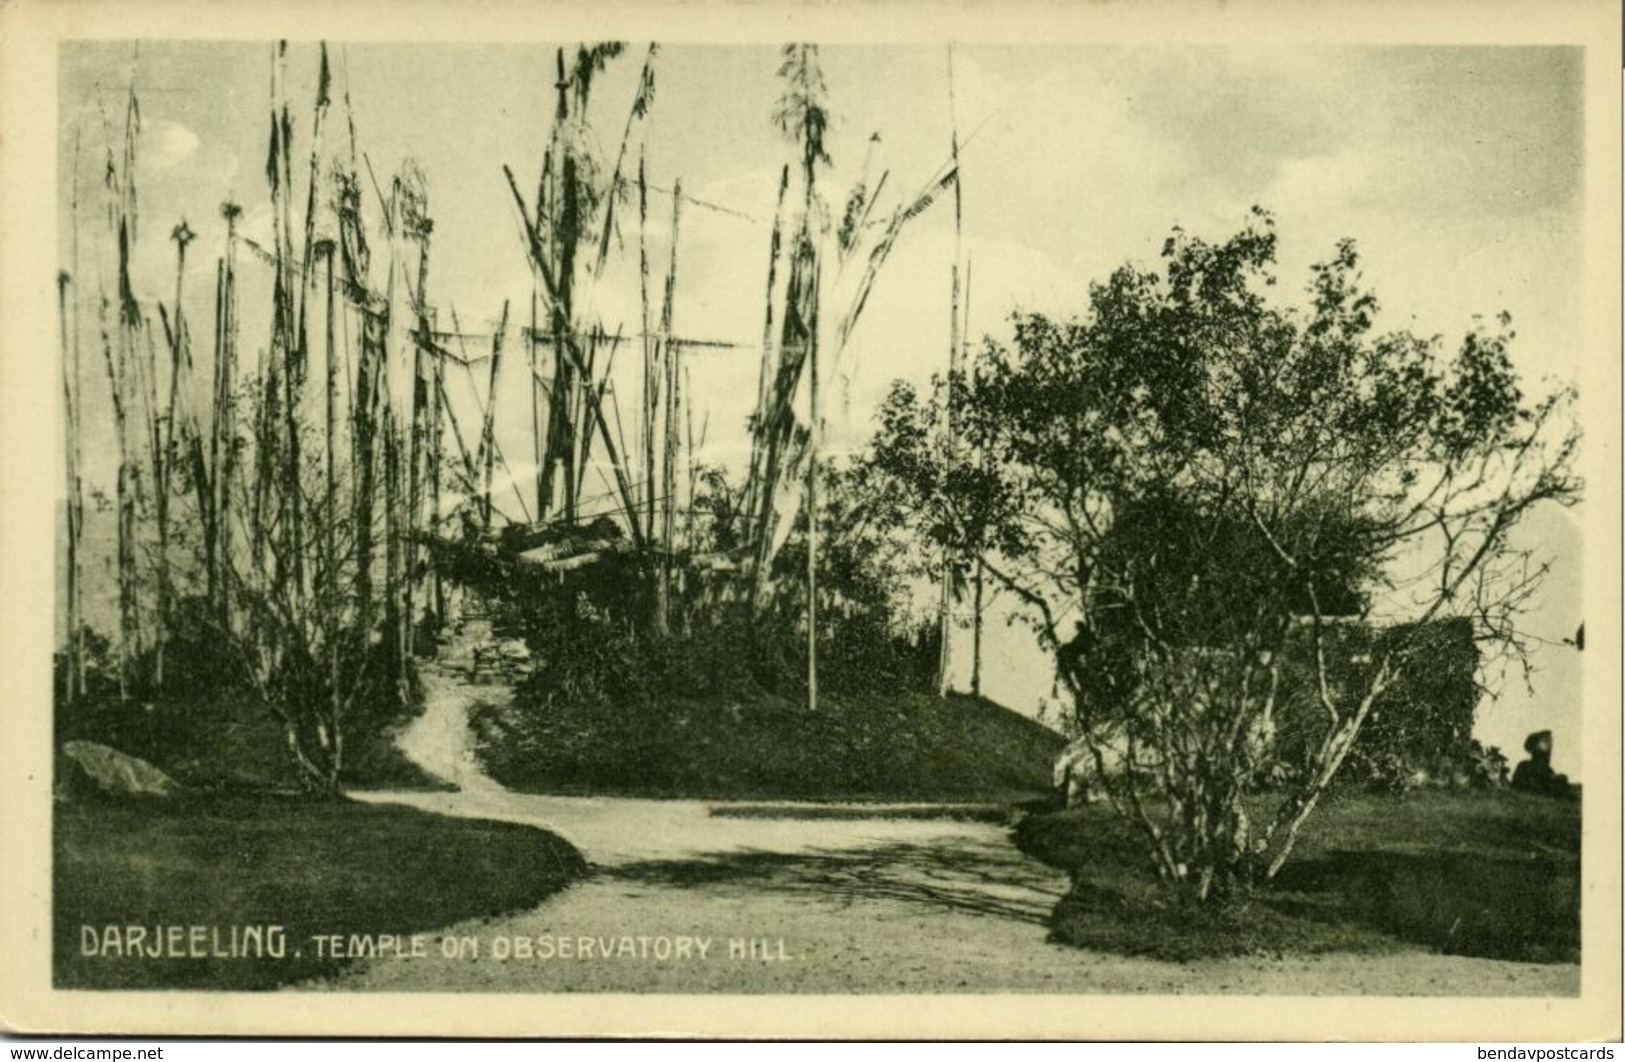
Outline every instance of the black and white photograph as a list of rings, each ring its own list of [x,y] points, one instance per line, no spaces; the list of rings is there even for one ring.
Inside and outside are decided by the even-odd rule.
[[[1173,1036],[1149,996],[1189,1027],[1262,1037],[1582,1039],[1617,1034],[1619,958],[1618,105],[1619,40],[1604,4],[1577,3],[1523,28],[1334,35],[1097,33],[1082,13],[1018,37],[989,21],[871,36],[857,7],[725,34],[710,20],[475,12],[461,33],[265,16],[231,27],[58,18],[31,63],[43,152],[22,164],[37,214],[25,252],[9,234],[3,294],[40,326],[4,355],[9,457],[43,540],[6,558],[30,574],[29,605],[8,605],[6,661],[22,676],[7,708],[34,740],[5,754],[38,815],[8,822],[7,850],[33,852],[27,933],[42,960],[6,983],[52,999],[59,1031],[482,1034],[461,998],[520,1035],[789,1032],[800,1008],[853,999],[869,1034]],[[1269,3],[1232,12],[1267,27]]]

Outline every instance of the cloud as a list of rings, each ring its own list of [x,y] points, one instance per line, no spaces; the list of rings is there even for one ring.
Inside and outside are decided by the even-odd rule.
[[[186,126],[174,121],[161,121],[151,138],[150,158],[152,167],[159,170],[171,169],[196,156],[200,143],[198,135]]]
[[[1332,154],[1286,159],[1279,163],[1272,181],[1260,195],[1260,201],[1281,214],[1345,209],[1354,204],[1371,188],[1376,175],[1370,158],[1356,151],[1346,149]]]

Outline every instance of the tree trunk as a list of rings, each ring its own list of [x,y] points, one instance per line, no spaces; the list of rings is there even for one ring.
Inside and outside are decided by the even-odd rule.
[[[976,563],[973,588],[973,634],[971,692],[973,697],[980,698],[982,685],[982,661],[984,606],[984,566],[979,557]]]

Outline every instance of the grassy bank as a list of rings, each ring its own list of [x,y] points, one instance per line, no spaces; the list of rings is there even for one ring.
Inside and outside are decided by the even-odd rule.
[[[1244,904],[1217,912],[1190,912],[1164,902],[1138,840],[1125,823],[1103,808],[1091,807],[1029,817],[1017,831],[1018,844],[1030,854],[1073,875],[1075,886],[1052,915],[1052,939],[1084,948],[1178,960],[1237,954],[1307,954],[1326,951],[1383,950],[1410,943],[1453,954],[1538,962],[1576,962],[1579,955],[1580,805],[1507,792],[1433,792],[1392,795],[1334,793],[1305,827],[1295,856],[1272,888]]]
[[[239,793],[286,791],[296,784],[281,724],[247,692],[226,690],[191,693],[181,689],[156,697],[123,703],[109,696],[57,710],[57,746],[74,739],[98,742],[151,762],[188,789]],[[438,789],[446,786],[424,773],[395,747],[394,736],[416,711],[359,705],[354,708],[345,740],[345,765],[339,780],[344,787],[390,789]]]
[[[265,989],[338,970],[343,961],[320,957],[311,937],[425,933],[464,919],[493,916],[533,906],[579,877],[585,870],[580,853],[552,834],[520,825],[448,819],[405,808],[263,797],[211,800],[77,801],[56,806],[54,838],[53,973],[58,988],[155,989]],[[105,927],[146,926],[149,945],[161,926],[217,928],[228,952],[231,927],[281,925],[287,938],[284,958],[136,957],[115,955]]]
[[[520,791],[728,799],[767,799],[1008,802],[1029,800],[1049,792],[1052,764],[1063,740],[1048,728],[986,700],[957,695],[942,699],[919,693],[827,696],[813,713],[802,703],[774,696],[673,698],[635,709],[582,705],[479,707],[472,717],[479,753],[493,779]]]

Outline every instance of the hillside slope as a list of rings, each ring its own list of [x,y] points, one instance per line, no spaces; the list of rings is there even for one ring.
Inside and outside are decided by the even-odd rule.
[[[477,752],[492,778],[511,789],[528,792],[589,793],[717,799],[764,798],[830,800],[1014,802],[1043,796],[1049,790],[1053,760],[1064,740],[1044,726],[986,700],[956,694],[941,699],[922,693],[828,696],[813,713],[802,703],[766,694],[747,698],[673,698],[647,707],[478,705],[470,718]]]

